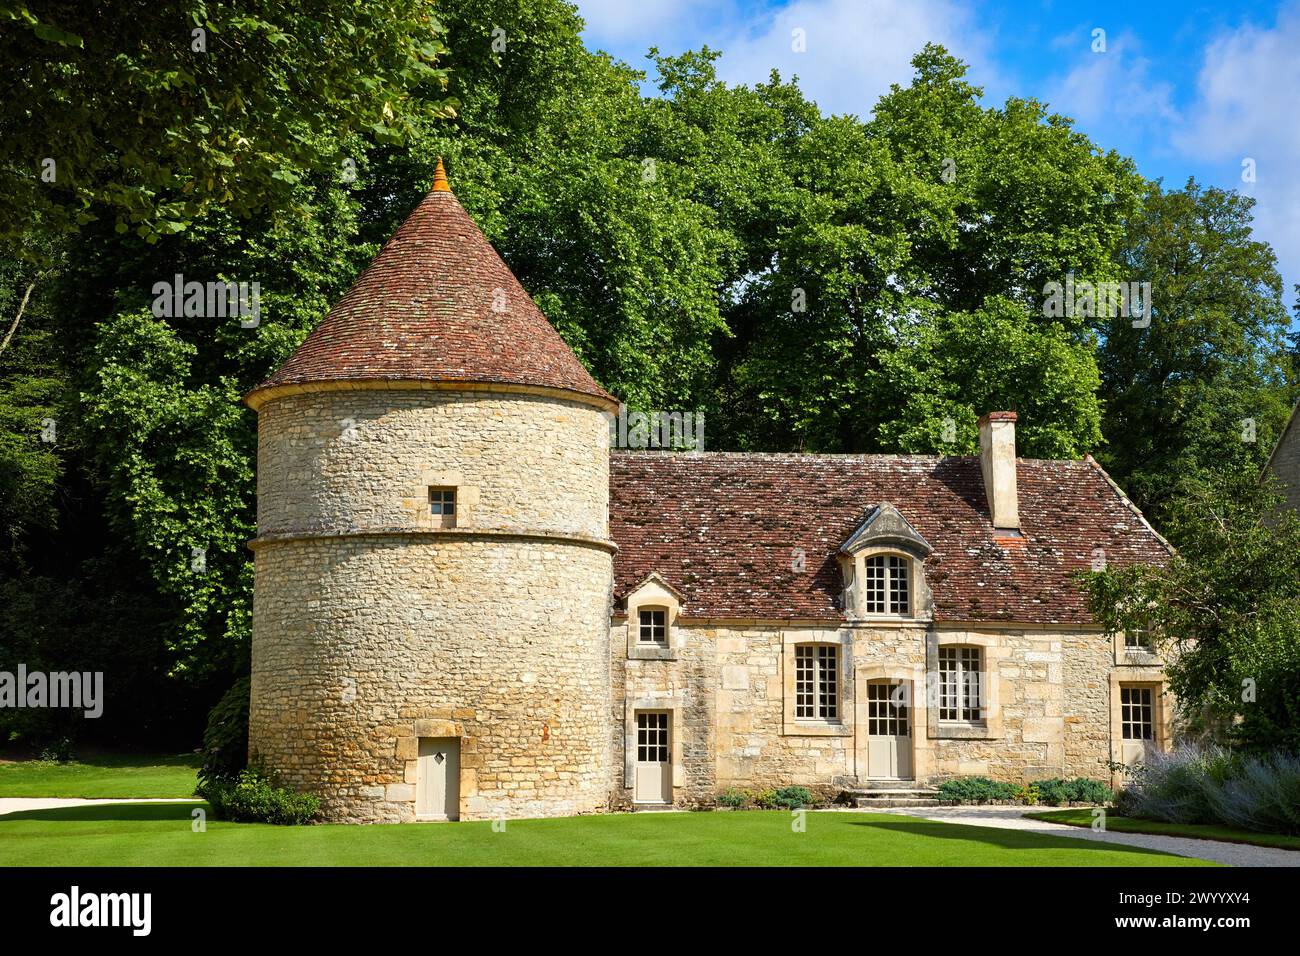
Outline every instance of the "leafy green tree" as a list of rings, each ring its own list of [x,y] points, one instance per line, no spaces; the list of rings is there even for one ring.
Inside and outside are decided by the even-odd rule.
[[[1135,327],[1128,318],[1099,323],[1104,431],[1109,444],[1097,457],[1140,506],[1159,518],[1182,480],[1201,478],[1211,472],[1261,466],[1284,425],[1297,394],[1294,368],[1286,353],[1285,334],[1289,324],[1273,251],[1251,234],[1252,198],[1189,181],[1184,190],[1168,191],[1153,183],[1138,213],[1129,220],[1120,260],[1126,278],[1151,283],[1153,310],[1149,327]]]
[[[75,0],[3,0],[0,4],[0,75],[8,88],[0,104],[0,240],[26,235],[33,221],[51,231],[76,228],[108,212],[121,232],[132,228],[148,241],[181,231],[215,205],[244,216],[283,206],[294,198],[294,187],[309,170],[339,170],[348,155],[342,148],[354,131],[378,141],[397,141],[411,129],[415,108],[450,116],[453,104],[432,94],[446,83],[440,25],[428,0],[387,0],[383,2],[295,0],[273,3],[238,0],[89,4]]]
[[[1029,453],[1075,456],[1094,449],[1099,439],[1093,335],[1081,317],[1045,315],[1042,287],[1071,273],[1101,279],[1117,273],[1113,257],[1143,184],[1128,161],[1099,149],[1035,101],[1009,100],[1000,111],[979,106],[980,90],[965,81],[966,66],[935,45],[917,55],[912,85],[892,88],[868,124],[789,107],[800,98],[797,87],[773,82],[752,91],[727,89],[713,79],[707,61],[682,59],[669,63],[693,97],[716,99],[715,113],[758,97],[772,118],[766,127],[747,121],[753,142],[731,143],[709,131],[705,143],[722,142],[726,155],[701,157],[694,166],[734,168],[748,149],[762,175],[752,187],[757,198],[721,214],[747,245],[738,268],[728,278],[736,299],[724,311],[733,339],[723,347],[717,405],[737,424],[725,436],[733,446],[841,451],[969,450],[976,412],[991,410],[984,403],[1024,402]],[[976,351],[995,361],[980,371],[961,359],[987,319],[989,337]],[[940,445],[942,421],[951,415],[958,423],[959,441]],[[1026,384],[993,380],[1014,373]],[[745,194],[737,187],[717,195]]]
[[[915,453],[978,454],[978,417],[992,409],[1017,409],[1024,417],[1017,431],[1018,453],[1025,457],[1069,458],[1100,441],[1100,410],[1096,395],[1099,383],[1092,342],[1073,336],[1057,325],[1041,325],[1041,320],[1016,302],[991,296],[975,313],[947,312],[907,330],[907,341],[882,357],[878,393],[899,396],[892,420],[882,424],[881,434],[891,447]]]
[[[1166,656],[1169,686],[1188,724],[1253,749],[1283,748],[1292,752],[1300,748],[1300,644],[1294,639],[1300,627],[1300,515],[1280,508],[1282,500],[1273,484],[1261,484],[1253,467],[1234,472],[1218,473],[1190,485],[1166,507],[1166,526],[1180,548],[1165,568],[1137,565],[1089,574],[1090,604],[1094,617],[1112,633],[1145,629],[1156,648]]]

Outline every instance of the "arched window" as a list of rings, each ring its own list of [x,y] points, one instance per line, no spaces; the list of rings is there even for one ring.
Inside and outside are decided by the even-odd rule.
[[[866,614],[911,615],[911,559],[898,555],[886,554],[867,557],[865,564],[864,596]]]

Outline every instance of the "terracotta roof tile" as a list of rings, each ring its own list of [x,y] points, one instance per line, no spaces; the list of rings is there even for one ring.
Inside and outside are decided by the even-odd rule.
[[[1022,538],[1007,542],[993,535],[978,457],[827,456],[618,452],[611,456],[610,534],[617,545],[615,595],[617,599],[653,572],[684,594],[684,614],[699,618],[839,620],[840,575],[834,554],[874,506],[888,500],[934,548],[924,567],[935,601],[935,620],[1082,624],[1090,622],[1082,590],[1070,575],[1091,566],[1094,549],[1102,549],[1109,564],[1167,561],[1170,550],[1099,470],[1088,461],[1017,460]],[[798,551],[804,554],[804,571],[794,570]]]
[[[565,389],[611,400],[560,337],[450,191],[437,189],[426,196],[342,298],[287,361],[254,392],[273,386],[329,381],[404,380],[517,384]]]

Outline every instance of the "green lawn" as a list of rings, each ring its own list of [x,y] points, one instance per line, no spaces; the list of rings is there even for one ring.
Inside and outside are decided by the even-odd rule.
[[[490,822],[361,826],[329,825],[289,828],[208,821],[206,832],[192,832],[191,811],[202,803],[128,804],[73,807],[0,816],[0,866],[47,865],[249,865],[282,866],[305,865],[608,865],[631,866],[663,865],[1100,866],[1194,866],[1211,864],[1139,849],[1001,829],[972,827],[888,814],[808,813],[805,833],[791,832],[791,815],[780,811],[626,814],[509,822],[503,832],[493,832]]]
[[[199,757],[193,753],[169,756],[114,754],[87,758],[63,764],[33,760],[0,763],[0,797],[71,797],[96,798],[191,797],[194,791]]]
[[[1123,817],[1108,811],[1106,817],[1106,829],[1117,832],[1138,833],[1199,839],[1205,839],[1293,850],[1300,850],[1300,837],[1261,833],[1214,825],[1178,824]],[[1034,819],[1083,827],[1092,826],[1092,810],[1087,808],[1030,813],[1026,815]],[[1295,862],[1300,866],[1300,855]]]

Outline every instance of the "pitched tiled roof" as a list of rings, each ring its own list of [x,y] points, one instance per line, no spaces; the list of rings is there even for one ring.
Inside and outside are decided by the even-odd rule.
[[[611,456],[610,535],[620,548],[615,560],[617,600],[653,572],[684,594],[683,614],[692,618],[840,620],[837,550],[875,505],[890,501],[933,548],[924,570],[935,600],[935,620],[1078,624],[1089,623],[1084,593],[1070,575],[1091,566],[1095,549],[1102,549],[1109,564],[1164,563],[1170,550],[1092,461],[1017,460],[1022,539],[1009,542],[993,536],[978,457],[818,456],[752,454],[617,452]],[[804,570],[795,570],[798,551],[804,553]]]
[[[285,364],[251,394],[273,386],[334,381],[401,380],[514,384],[564,389],[612,401],[611,397],[598,385],[534,303],[443,181],[424,198],[348,291]]]

